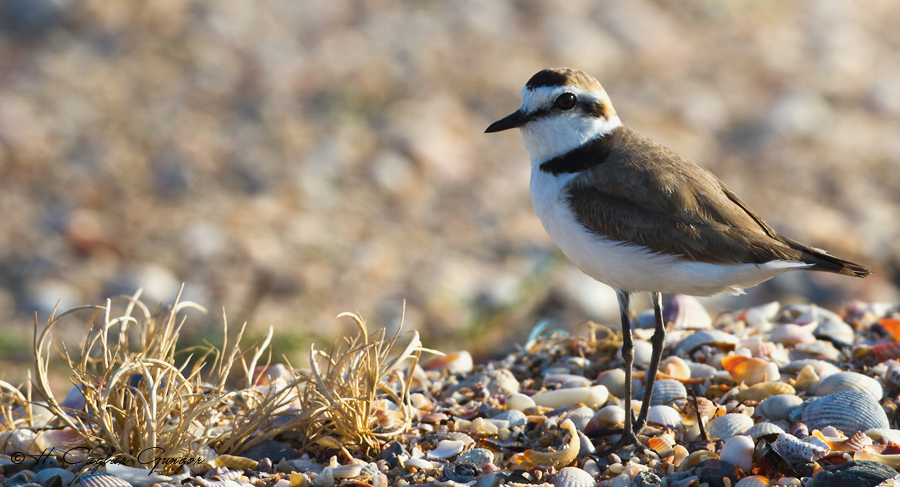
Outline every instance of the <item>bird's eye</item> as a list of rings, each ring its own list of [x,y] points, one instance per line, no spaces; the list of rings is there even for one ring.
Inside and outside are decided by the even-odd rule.
[[[569,110],[575,107],[577,99],[575,95],[571,93],[564,93],[556,99],[555,104],[557,107],[563,110]]]

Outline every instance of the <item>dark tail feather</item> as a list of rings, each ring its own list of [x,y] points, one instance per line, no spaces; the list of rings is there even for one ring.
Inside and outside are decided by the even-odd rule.
[[[808,269],[819,271],[829,272],[861,278],[870,275],[871,271],[865,267],[855,263],[832,256],[818,249],[806,246],[790,239],[786,239],[788,244],[792,247],[802,252],[801,261],[807,263],[814,265]]]

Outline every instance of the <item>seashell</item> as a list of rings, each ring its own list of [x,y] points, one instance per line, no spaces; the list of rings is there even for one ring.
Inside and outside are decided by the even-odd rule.
[[[790,373],[798,373],[808,365],[811,366],[813,371],[821,378],[823,378],[833,374],[841,372],[842,370],[832,363],[822,360],[806,358],[792,361],[783,367],[784,370]]]
[[[715,367],[705,364],[692,362],[688,361],[687,364],[690,370],[691,376],[692,378],[699,379],[709,378],[715,376],[718,371]]]
[[[136,487],[148,486],[155,483],[170,482],[176,483],[188,477],[189,473],[185,467],[183,474],[176,476],[168,476],[160,474],[158,470],[154,470],[149,468],[138,468],[109,462],[106,466],[106,473],[123,480]],[[160,464],[159,468],[163,468],[163,464]]]
[[[338,466],[332,468],[332,473],[335,479],[341,479],[352,478],[356,477],[360,475],[362,470],[362,465],[358,464],[350,464],[346,465]]]
[[[801,406],[801,421],[811,428],[816,429],[832,426],[842,431],[846,434],[852,434],[858,431],[864,431],[875,428],[889,428],[889,424],[886,414],[877,401],[867,394],[853,390],[846,390],[837,392],[805,404]]]
[[[689,355],[697,349],[704,345],[708,345],[723,350],[733,350],[739,339],[733,335],[716,329],[709,329],[695,332],[688,335],[677,343],[673,353],[679,356],[685,357]]]
[[[791,394],[779,394],[763,400],[755,409],[755,413],[770,421],[787,420],[792,409],[802,403],[802,399],[795,395]]]
[[[761,382],[740,391],[737,395],[738,400],[747,401],[760,401],[778,395],[788,394],[792,395],[796,392],[794,388],[788,384],[783,382]]]
[[[647,416],[647,423],[676,428],[680,427],[683,423],[683,419],[680,413],[672,407],[665,405],[654,405],[649,408]]]
[[[733,487],[768,487],[770,484],[770,480],[768,477],[761,475],[752,475],[741,478]]]
[[[469,351],[461,351],[448,353],[445,355],[436,357],[423,364],[422,367],[425,371],[446,371],[451,374],[467,373],[472,371],[474,364],[473,359]]]
[[[543,377],[543,382],[545,386],[554,385],[559,385],[562,387],[586,387],[591,385],[591,381],[582,376],[571,374],[555,373],[553,374],[548,374]]]
[[[36,433],[29,429],[18,428],[9,433],[6,442],[4,453],[8,454],[19,453],[23,453],[27,455],[35,455],[41,452],[35,443],[36,437]]]
[[[821,318],[813,333],[816,338],[848,345],[852,345],[855,340],[855,332],[852,326],[843,321],[839,316],[835,315],[836,319],[831,318],[822,320]]]
[[[606,370],[598,376],[595,382],[600,385],[607,387],[609,393],[617,398],[623,398],[625,393],[625,371],[621,368]]]
[[[872,439],[864,433],[859,431],[853,434],[850,438],[833,436],[826,436],[823,431],[817,430],[812,432],[812,436],[818,438],[827,444],[832,451],[844,451],[844,452],[861,450],[864,447],[872,444]]]
[[[651,406],[658,405],[664,405],[671,404],[687,397],[686,388],[680,381],[673,379],[663,379],[654,381]],[[633,399],[643,399],[644,391],[644,387],[635,392]]]
[[[686,460],[689,455],[689,453],[685,447],[677,444],[673,446],[674,455],[672,461],[672,462],[676,467],[680,467],[682,463]]]
[[[37,448],[43,451],[52,448],[59,450],[65,451],[85,445],[85,439],[79,431],[69,427],[56,430],[46,430],[40,431],[36,434],[35,441]]]
[[[719,457],[716,453],[706,450],[698,450],[689,454],[679,465],[677,471],[680,472],[684,472],[707,460],[714,459],[718,459]]]
[[[877,401],[881,400],[883,396],[883,389],[881,385],[877,380],[862,374],[855,372],[841,372],[822,379],[816,390],[816,394],[822,396],[826,396],[835,392],[849,390],[853,390],[866,393],[872,397]]]
[[[593,409],[583,406],[566,412],[565,417],[572,420],[578,430],[583,431],[595,413]]]
[[[764,331],[771,327],[781,307],[779,301],[774,301],[765,304],[749,308],[745,310],[735,313],[735,318],[746,323],[751,328]]]
[[[817,340],[812,333],[801,326],[796,324],[783,324],[785,325],[776,326],[772,331],[770,335],[770,340],[775,343],[779,343],[786,346],[791,346],[803,343],[811,343]]]
[[[811,357],[820,359],[836,361],[840,359],[841,353],[831,342],[820,340],[807,343],[801,343],[791,347],[790,357],[795,358]]]
[[[722,365],[736,383],[744,383],[751,385],[761,382],[770,381],[777,381],[780,377],[777,365],[767,360],[737,355],[730,355],[722,359]]]
[[[220,455],[216,457],[214,464],[218,466],[226,467],[230,469],[256,469],[258,466],[258,461],[250,459],[245,457],[232,455]]]
[[[592,431],[598,429],[612,429],[623,423],[625,419],[625,411],[622,407],[615,405],[609,405],[598,410],[594,415],[589,422],[589,426],[586,426],[585,431]]]
[[[634,354],[633,365],[636,367],[646,367],[649,365],[652,355],[652,346],[649,342],[641,340],[634,340]],[[621,350],[619,350],[618,355],[621,359]]]
[[[310,483],[307,475],[303,473],[292,471],[290,474],[290,487],[308,487]]]
[[[789,462],[794,463],[813,463],[829,453],[828,449],[811,443],[802,441],[799,438],[783,432],[773,444],[773,446],[780,455]]]
[[[676,356],[671,356],[662,361],[659,370],[674,379],[691,379],[691,369],[687,362]]]
[[[660,436],[658,437],[651,437],[648,441],[648,446],[657,453],[660,459],[664,460],[674,455],[674,450],[673,446],[665,437]]]
[[[431,462],[422,458],[411,458],[403,461],[403,467],[407,469],[414,468],[421,471],[430,472],[435,469],[435,465]]]
[[[815,391],[821,382],[820,378],[811,365],[806,365],[798,374],[795,383],[796,389],[804,391]]]
[[[132,484],[114,475],[111,475],[107,473],[97,472],[82,475],[78,485],[82,487],[133,487]]]
[[[750,436],[755,441],[761,437],[776,436],[786,432],[776,423],[765,421],[753,425],[752,427],[745,431],[745,435]]]
[[[882,443],[900,446],[900,430],[881,428],[875,428],[864,431],[866,435],[873,440],[878,441]]]
[[[332,466],[326,466],[322,471],[315,479],[313,483],[316,487],[333,487],[335,483]],[[226,487],[225,485],[220,487]]]
[[[754,448],[755,446],[754,442],[749,436],[737,435],[726,440],[722,448],[720,456],[720,460],[736,465],[746,472],[750,471],[752,465]]]
[[[551,477],[549,483],[556,487],[593,487],[597,484],[592,476],[583,469],[575,467],[564,467]]]
[[[601,384],[596,386],[571,388],[546,391],[535,394],[532,398],[536,405],[555,409],[571,405],[576,405],[582,403],[592,408],[596,408],[601,406],[607,402],[609,395],[607,388]]]
[[[873,364],[882,362],[893,359],[900,359],[900,340],[895,342],[885,343],[868,346],[862,346],[854,348],[853,353],[853,357],[865,364]]]
[[[522,411],[536,406],[534,400],[528,396],[517,392],[509,394],[506,398],[506,406],[508,410],[515,410]]]
[[[667,324],[671,323],[674,330],[696,330],[712,328],[712,320],[710,314],[696,297],[678,294],[671,295],[663,307],[663,321]]]
[[[458,440],[445,439],[440,441],[435,448],[427,453],[428,458],[449,459],[461,453],[464,449],[466,444],[462,441]]]
[[[33,479],[34,484],[48,485],[55,477],[59,477],[62,486],[67,486],[71,484],[75,477],[74,473],[62,468],[49,468],[36,472]]]
[[[890,387],[895,389],[900,387],[900,364],[892,364],[887,369],[884,374],[884,380],[886,384]]]
[[[711,418],[718,410],[717,406],[715,403],[704,397],[697,397],[697,404],[699,407],[699,414],[701,418]],[[685,417],[688,418],[695,419],[697,414],[695,413],[697,412],[693,401],[688,401],[684,407]]]
[[[859,461],[863,460],[875,462],[889,466],[895,470],[900,469],[900,454],[893,454],[889,455],[881,454],[864,449],[853,453],[853,459]]]
[[[742,434],[754,424],[752,419],[746,415],[734,413],[731,413],[716,417],[709,421],[705,427],[706,431],[711,438],[725,440],[734,436]]]
[[[534,450],[528,450],[524,452],[518,453],[512,457],[513,462],[526,469],[534,468],[537,465],[545,465],[560,469],[569,465],[577,458],[580,450],[580,439],[577,431],[571,420],[566,419],[560,424],[560,428],[569,431],[570,437],[567,446],[555,452],[542,452]]]
[[[802,439],[807,437],[811,434],[808,427],[805,423],[797,422],[791,426],[790,430],[790,434],[794,436]]]

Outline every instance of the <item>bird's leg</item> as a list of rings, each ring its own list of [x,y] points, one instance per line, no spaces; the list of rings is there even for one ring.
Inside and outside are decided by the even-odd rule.
[[[645,390],[640,412],[637,419],[634,424],[634,431],[635,435],[640,434],[646,423],[647,416],[652,397],[653,387],[655,381],[664,347],[666,335],[665,325],[662,314],[662,301],[660,293],[652,292],[651,297],[654,306],[655,326],[655,330],[651,339],[652,349],[651,359],[646,374],[646,379]]]
[[[630,322],[630,302],[631,294],[625,291],[617,291],[620,311],[623,337],[622,356],[625,362],[624,368],[625,374],[625,395],[624,399],[625,421],[623,433],[618,443],[619,447],[631,444],[641,446],[636,437],[633,431],[633,411],[631,407],[633,365],[634,355],[634,347]]]

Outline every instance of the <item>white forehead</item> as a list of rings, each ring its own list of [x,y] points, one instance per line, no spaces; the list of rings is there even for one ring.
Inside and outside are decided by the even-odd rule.
[[[605,93],[590,92],[576,86],[568,85],[556,85],[554,86],[543,86],[532,89],[527,86],[523,88],[521,94],[522,102],[521,109],[526,113],[531,113],[540,109],[550,107],[561,94],[566,93],[573,93],[579,101],[587,101],[592,102],[601,100],[605,98]]]

